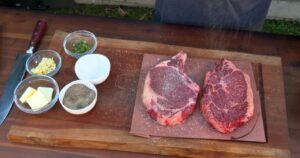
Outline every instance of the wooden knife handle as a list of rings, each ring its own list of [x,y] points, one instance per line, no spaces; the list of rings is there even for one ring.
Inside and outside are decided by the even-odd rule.
[[[35,50],[41,40],[44,33],[46,29],[46,26],[47,24],[45,20],[38,20],[36,24],[33,32],[32,35],[29,45],[29,49],[31,47],[33,47],[33,51]]]

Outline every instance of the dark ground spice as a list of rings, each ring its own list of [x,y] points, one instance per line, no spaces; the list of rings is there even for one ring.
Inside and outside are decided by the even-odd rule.
[[[64,97],[63,102],[64,105],[71,109],[77,110],[85,107],[92,103],[96,96],[96,94],[94,91],[82,84],[75,84],[71,86],[70,86],[67,90]]]

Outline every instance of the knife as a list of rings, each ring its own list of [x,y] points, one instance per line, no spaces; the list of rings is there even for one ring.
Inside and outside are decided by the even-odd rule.
[[[4,88],[4,90],[0,99],[0,125],[3,123],[9,112],[13,104],[14,92],[14,91],[16,87],[23,78],[25,74],[26,70],[26,62],[28,58],[32,55],[39,43],[46,29],[46,21],[42,20],[38,20],[35,27],[27,50],[26,53],[20,54],[17,57],[10,75],[6,84]]]

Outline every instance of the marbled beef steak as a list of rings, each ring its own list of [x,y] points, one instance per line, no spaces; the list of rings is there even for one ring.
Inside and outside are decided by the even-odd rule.
[[[198,94],[200,90],[199,86],[190,79],[184,71],[187,55],[182,51],[176,55],[169,60],[163,61],[152,68],[148,73],[146,77],[143,91],[142,98],[144,104],[151,118],[155,120],[162,125],[174,125],[182,123],[186,120],[188,116],[192,114],[194,110]]]
[[[235,66],[232,62],[228,60],[223,59],[217,63],[214,69],[206,73],[204,84],[204,93],[201,102],[200,108],[204,116],[209,123],[217,130],[222,133],[228,133],[234,131],[238,127],[242,125],[246,122],[252,117],[254,110],[254,106],[253,93],[252,89],[249,75],[243,72]]]

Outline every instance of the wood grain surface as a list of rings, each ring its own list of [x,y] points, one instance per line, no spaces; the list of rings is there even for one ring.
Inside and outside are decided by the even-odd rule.
[[[267,34],[242,31],[238,32],[234,31],[210,29],[195,27],[159,24],[149,22],[131,21],[96,17],[80,16],[56,15],[39,12],[33,12],[0,8],[0,38],[0,89],[3,89],[5,82],[12,67],[16,54],[25,50],[35,23],[39,19],[46,19],[49,26],[40,48],[47,48],[52,36],[57,29],[61,29],[67,31],[72,31],[83,28],[94,32],[99,36],[112,38],[125,39],[140,41],[147,41],[192,47],[245,52],[252,54],[271,55],[281,56],[284,70],[277,70],[276,66],[271,66],[273,71],[280,71],[284,73],[284,82],[286,99],[290,144],[293,158],[300,157],[300,113],[300,100],[299,95],[300,89],[300,41],[299,37],[285,36]],[[13,144],[8,142],[6,136],[8,131],[12,125],[18,125],[26,126],[22,120],[28,119],[26,114],[20,112],[14,107],[5,123],[0,126],[0,155],[6,157],[98,157],[159,157],[155,155],[136,154],[125,152],[98,150],[59,148],[36,146]],[[34,124],[40,125],[43,123],[34,121],[45,117],[45,114],[40,116],[32,116],[30,120]],[[278,129],[272,133],[280,133],[282,129]],[[272,102],[272,98],[267,98],[268,102]],[[270,76],[270,78],[276,78],[281,76]],[[280,114],[286,112],[278,111]],[[279,96],[283,94],[276,94]]]
[[[36,126],[32,124],[33,120],[22,120],[28,126],[13,125],[8,134],[8,139],[13,142],[64,147],[72,147],[115,150],[177,156],[188,157],[209,157],[214,158],[223,156],[230,157],[243,157],[247,156],[268,157],[289,157],[288,137],[287,128],[287,122],[285,113],[276,116],[272,115],[278,111],[285,112],[285,108],[283,86],[283,82],[282,78],[265,79],[264,77],[275,75],[276,76],[282,76],[282,71],[273,71],[272,67],[281,70],[281,61],[279,57],[256,55],[226,51],[218,51],[206,49],[184,47],[140,41],[111,39],[98,37],[98,42],[100,45],[96,50],[109,57],[111,61],[111,74],[105,83],[97,86],[99,92],[97,104],[93,110],[86,115],[80,116],[70,116],[60,108],[58,102],[55,108],[45,114],[44,118],[50,118],[49,122],[42,125]],[[265,112],[265,124],[267,131],[267,143],[226,142],[211,140],[192,139],[162,138],[158,140],[137,137],[129,134],[136,93],[142,61],[143,53],[154,53],[158,54],[163,52],[167,55],[173,55],[181,50],[185,50],[189,56],[207,59],[219,59],[225,56],[229,59],[243,60],[261,64],[262,66],[262,72],[263,86],[261,92],[265,98],[263,101]],[[66,33],[58,30],[54,35],[48,48],[58,51],[62,56],[64,64],[59,73],[55,78],[61,87],[75,79],[74,66],[75,60],[66,54],[61,47]],[[54,126],[50,119],[62,121],[59,126]],[[272,132],[279,128],[283,128],[280,133]],[[274,102],[269,103],[267,98],[273,98]],[[68,122],[62,122],[67,121],[77,122],[76,126]],[[42,122],[43,120],[36,119],[37,122]]]

